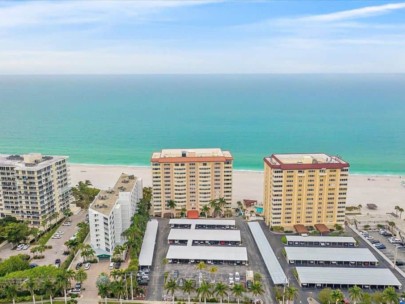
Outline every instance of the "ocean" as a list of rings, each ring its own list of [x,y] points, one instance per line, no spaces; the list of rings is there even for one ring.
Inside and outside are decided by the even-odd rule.
[[[362,174],[405,174],[405,75],[312,75],[159,75],[83,76],[0,76],[0,153],[20,154],[29,152],[68,155],[72,163],[139,165],[144,166],[149,165],[151,153],[166,148],[185,148],[218,147],[231,151],[234,157],[234,168],[241,170],[263,170],[263,157],[276,153],[307,152],[323,152],[340,156],[351,164],[351,172]]]

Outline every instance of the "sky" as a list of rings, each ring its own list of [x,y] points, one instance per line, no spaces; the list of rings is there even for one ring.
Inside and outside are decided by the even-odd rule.
[[[39,1],[0,1],[0,74],[149,74],[168,73],[172,74],[247,73],[405,73],[405,1],[334,0],[300,1],[266,0],[223,0],[99,1],[95,0]]]

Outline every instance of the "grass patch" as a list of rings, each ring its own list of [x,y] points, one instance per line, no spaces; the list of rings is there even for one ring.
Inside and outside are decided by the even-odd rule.
[[[45,233],[38,239],[37,244],[40,245],[46,245],[46,244],[49,240],[59,228],[62,222],[62,220],[58,222],[50,229],[50,230]]]

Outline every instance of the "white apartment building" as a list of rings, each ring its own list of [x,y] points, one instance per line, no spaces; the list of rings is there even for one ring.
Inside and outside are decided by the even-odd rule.
[[[69,172],[67,165],[67,156],[44,156],[40,154],[33,153],[25,155],[4,155],[0,154],[0,217],[11,216],[15,217],[19,220],[27,221],[31,226],[40,226],[41,222],[54,213],[60,213],[69,208],[69,204],[71,200],[70,189],[71,191]]]
[[[112,189],[100,191],[100,192],[92,203],[89,208],[90,237],[91,241],[91,247],[95,250],[98,257],[102,256],[107,257],[111,255],[116,245],[121,245],[126,241],[121,234],[130,227],[132,217],[137,209],[137,204],[143,196],[142,184],[142,180],[132,175],[122,174]]]

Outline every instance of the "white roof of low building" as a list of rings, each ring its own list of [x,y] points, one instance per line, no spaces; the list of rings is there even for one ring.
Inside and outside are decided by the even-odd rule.
[[[139,257],[139,266],[152,266],[154,252],[158,227],[158,221],[154,219],[151,219],[147,224],[147,225]]]
[[[308,247],[285,247],[286,252],[288,260],[303,261],[325,261],[348,262],[379,262],[369,249],[365,248],[330,248]]]
[[[209,246],[170,246],[166,257],[167,259],[196,260],[205,260],[228,261],[248,261],[247,251],[245,247]]]
[[[217,230],[195,229],[171,229],[170,234],[169,232],[168,240],[189,240],[212,241],[230,241],[241,242],[241,237],[240,230]]]
[[[249,222],[248,224],[256,243],[258,247],[267,269],[272,279],[274,284],[278,285],[279,284],[287,284],[287,278],[280,264],[260,226],[259,222]]]
[[[326,284],[359,285],[366,285],[373,286],[377,285],[384,286],[401,286],[401,284],[395,276],[389,269],[383,268],[349,268],[327,267],[296,267],[299,279],[302,284]]]
[[[224,225],[235,226],[235,220],[231,220],[213,219],[171,219],[168,224],[175,225],[173,224],[180,225],[190,225],[194,224],[199,225]]]
[[[356,243],[356,241],[353,237],[325,236],[305,236],[307,237],[301,236],[293,235],[290,235],[286,236],[287,241],[298,242],[325,242],[346,243]]]

